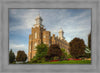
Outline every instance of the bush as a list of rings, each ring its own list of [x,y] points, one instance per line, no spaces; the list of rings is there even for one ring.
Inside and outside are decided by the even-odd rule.
[[[67,58],[71,58],[73,57],[69,54],[68,56],[67,54]]]
[[[32,58],[34,59],[30,59],[32,60],[28,63],[44,63],[46,61],[45,58],[42,58],[40,59],[36,57]]]
[[[16,62],[11,63],[14,64],[16,64]]]
[[[45,58],[42,58],[41,61],[41,63],[44,63],[45,62]]]
[[[56,56],[52,59],[54,60],[58,60],[60,58]]]
[[[85,53],[85,57],[87,58],[91,58],[91,53]]]

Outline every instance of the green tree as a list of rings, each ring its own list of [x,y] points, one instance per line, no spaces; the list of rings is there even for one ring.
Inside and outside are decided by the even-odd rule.
[[[42,44],[36,46],[37,52],[36,51],[36,56],[33,57],[33,59],[31,59],[30,63],[40,63],[45,62],[45,56],[46,58],[48,48],[47,45],[42,43]]]
[[[13,63],[15,60],[15,55],[13,51],[12,52],[12,48],[9,53],[9,63]]]
[[[64,48],[61,48],[62,52],[64,53],[65,59],[70,58],[72,58],[71,54],[68,54]]]
[[[36,46],[37,52],[36,53],[36,57],[41,58],[45,57],[47,55],[47,51],[48,49],[47,45],[42,43],[42,44]]]
[[[25,62],[27,58],[27,56],[24,51],[18,51],[17,54],[16,61],[21,61]]]
[[[63,48],[61,48],[62,53],[64,54],[64,58],[67,59],[67,55],[68,55],[65,49]]]
[[[61,58],[63,55],[63,53],[60,48],[59,45],[55,44],[54,44],[50,45],[50,46],[47,53],[48,57],[52,58],[57,57]]]
[[[70,50],[69,50],[71,55],[75,58],[77,58],[81,57],[85,55],[85,47],[84,40],[79,38],[74,38],[70,43]]]

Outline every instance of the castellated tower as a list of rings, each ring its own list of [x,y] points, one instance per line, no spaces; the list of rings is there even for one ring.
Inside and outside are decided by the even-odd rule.
[[[63,33],[64,35],[64,33],[62,29],[60,29],[59,32],[59,37],[60,39],[64,39]]]
[[[31,34],[29,36],[29,43],[28,56],[28,60],[29,62],[31,58],[32,59],[36,54],[36,46],[42,43],[49,45],[50,45],[50,38],[51,34],[48,30],[47,32],[45,28],[44,30],[44,26],[42,24],[43,19],[39,16],[41,15],[38,15],[35,20],[36,20],[36,25],[35,23],[33,28],[32,26]]]
[[[38,15],[35,20],[37,22],[33,25],[35,26],[33,28],[32,26],[31,33],[29,36],[29,41],[28,54],[28,61],[29,61],[35,56],[37,51],[36,46],[42,43],[46,44],[48,47],[52,44],[57,44],[61,47],[59,48],[64,48],[68,54],[69,52],[69,43],[65,40],[63,35],[64,33],[62,29],[60,29],[59,33],[59,37],[55,36],[55,35],[54,33],[51,37],[51,32],[46,30],[45,28],[44,30],[44,26],[42,24],[43,19],[42,19],[40,15]]]

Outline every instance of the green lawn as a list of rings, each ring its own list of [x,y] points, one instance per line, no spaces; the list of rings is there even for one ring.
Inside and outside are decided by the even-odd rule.
[[[72,60],[68,61],[60,61],[54,62],[50,62],[38,63],[29,63],[32,64],[91,64],[91,60],[80,60],[74,61],[76,60]]]

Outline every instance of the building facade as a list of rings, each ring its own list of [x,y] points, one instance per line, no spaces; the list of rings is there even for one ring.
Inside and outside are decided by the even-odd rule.
[[[55,36],[55,35],[54,33],[51,37],[51,32],[46,30],[42,24],[43,19],[39,16],[41,15],[38,15],[35,20],[36,21],[36,25],[35,23],[33,28],[32,26],[31,34],[29,36],[29,42],[28,55],[28,61],[30,61],[36,54],[36,50],[37,52],[36,47],[36,46],[42,43],[47,44],[45,45],[50,46],[52,44],[59,44],[60,48],[64,48],[68,54],[69,52],[69,44],[65,39],[63,35],[64,33],[62,29],[60,29],[59,34],[59,36]]]

